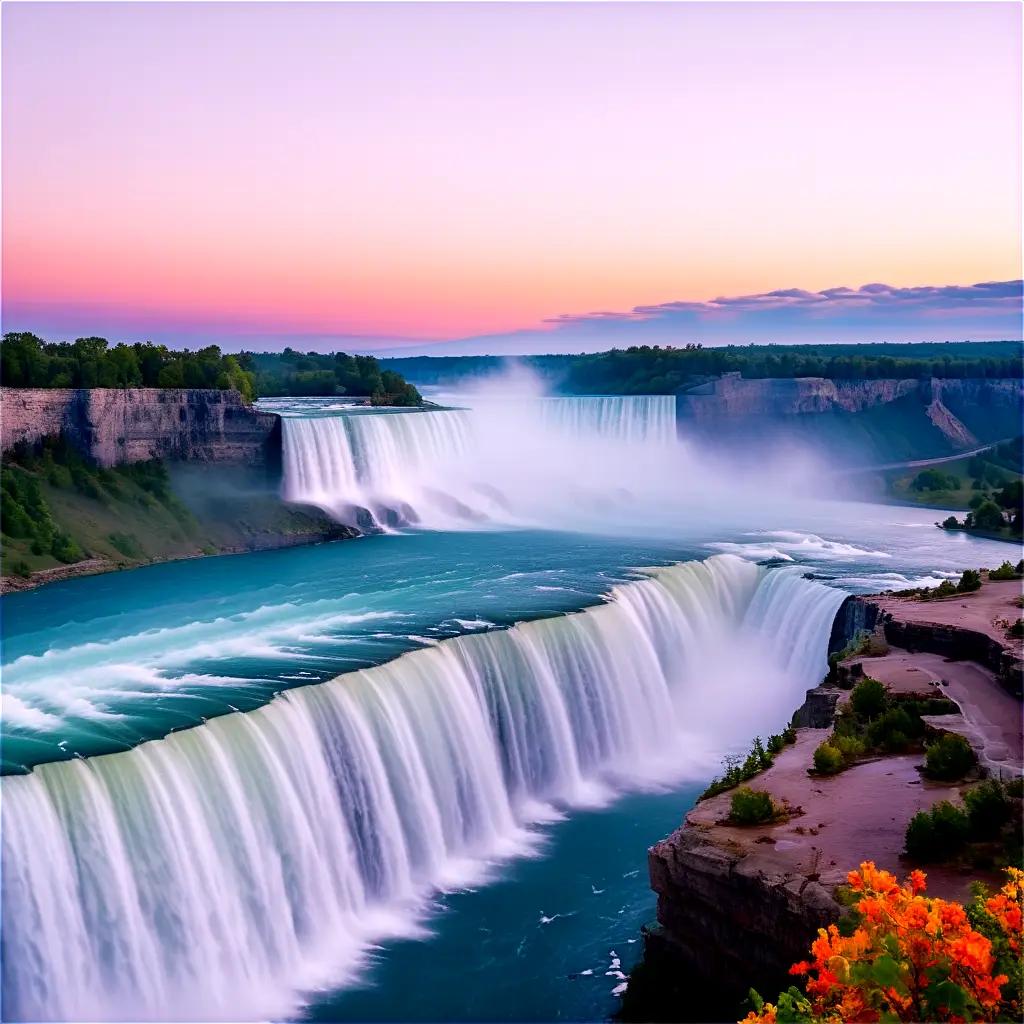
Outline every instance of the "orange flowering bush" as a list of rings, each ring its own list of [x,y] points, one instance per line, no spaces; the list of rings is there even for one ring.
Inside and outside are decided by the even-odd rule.
[[[804,992],[793,986],[773,1004],[766,1003],[754,992],[750,993],[756,1008],[742,1024],[854,1024],[858,1022],[993,1021],[1021,1019],[1022,910],[1024,906],[1024,872],[1010,867],[1004,887],[992,897],[979,887],[970,906],[925,896],[926,878],[922,871],[913,871],[902,886],[892,874],[867,861],[847,876],[854,904],[850,927],[821,929],[811,947],[812,959],[792,965],[791,974],[807,977]]]

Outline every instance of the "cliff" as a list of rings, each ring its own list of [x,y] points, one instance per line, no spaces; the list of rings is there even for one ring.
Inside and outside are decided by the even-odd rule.
[[[237,391],[139,388],[124,389],[43,389],[1,388],[0,393],[0,444],[5,451],[22,441],[31,443],[63,432],[75,447],[98,465],[106,467],[155,459],[171,459],[277,467],[280,459],[280,427],[277,415],[256,411],[243,404]]]
[[[645,930],[644,961],[630,982],[621,1016],[625,1020],[679,1020],[681,1011],[694,1020],[737,1018],[749,987],[772,994],[788,986],[788,965],[804,958],[817,929],[842,916],[837,893],[848,870],[867,858],[901,875],[905,825],[915,813],[943,799],[958,800],[961,784],[932,782],[920,776],[921,753],[869,756],[834,776],[809,775],[813,751],[829,734],[837,705],[847,700],[850,692],[824,683],[810,691],[795,716],[796,742],[784,748],[750,785],[766,790],[786,812],[780,820],[757,827],[729,824],[731,790],[701,801],[689,812],[680,828],[648,850],[650,884],[657,896],[657,923]],[[893,694],[950,697],[961,713],[926,719],[930,728],[961,733],[972,744],[984,769],[998,777],[1019,777],[1023,768],[1020,699],[1011,692],[1020,679],[1020,642],[1006,639],[1006,622],[1021,615],[1015,604],[1020,582],[987,582],[980,592],[937,602],[922,602],[891,595],[848,599],[838,612],[829,648],[839,651],[864,628],[879,637],[870,654],[859,654],[840,664],[839,678],[866,675],[882,680]],[[937,895],[964,899],[971,877],[955,868],[930,867],[929,890]],[[693,992],[706,994],[703,1003],[692,1009]]]
[[[1019,434],[1024,398],[1020,379],[922,379],[834,380],[822,378],[772,379],[745,379],[734,373],[680,392],[677,397],[677,415],[682,431],[715,440],[763,443],[800,440],[864,461],[940,456]]]

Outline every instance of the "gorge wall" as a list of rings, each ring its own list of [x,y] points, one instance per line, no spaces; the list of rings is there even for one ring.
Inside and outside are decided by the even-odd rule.
[[[275,414],[256,411],[243,404],[237,391],[219,390],[138,388],[120,389],[49,389],[1,388],[2,424],[0,439],[4,451],[23,441],[31,443],[63,432],[82,453],[102,467],[160,458],[277,467],[280,463],[280,420]]]
[[[840,453],[882,460],[940,456],[1019,434],[1024,400],[1020,379],[920,379],[836,380],[821,378],[773,379],[745,379],[736,372],[678,393],[677,414],[681,430],[711,439],[767,442],[805,439]]]

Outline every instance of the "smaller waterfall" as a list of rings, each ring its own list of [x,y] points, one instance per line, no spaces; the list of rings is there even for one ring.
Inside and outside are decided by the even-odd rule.
[[[599,437],[618,443],[668,445],[676,440],[675,397],[670,395],[642,396],[559,397],[540,399],[541,417],[546,424],[572,437]]]
[[[340,520],[364,530],[416,524],[434,528],[459,529],[491,521],[509,525],[551,525],[558,514],[583,500],[592,507],[621,501],[625,491],[671,475],[668,462],[675,445],[675,399],[671,396],[614,397],[542,398],[526,401],[484,400],[474,409],[288,417],[284,419],[284,495],[288,500],[319,505]]]
[[[285,418],[284,423],[284,495],[287,500],[319,505],[349,524],[362,527],[417,522],[432,490],[441,488],[445,479],[457,472],[469,446],[469,414],[461,411],[444,411]]]

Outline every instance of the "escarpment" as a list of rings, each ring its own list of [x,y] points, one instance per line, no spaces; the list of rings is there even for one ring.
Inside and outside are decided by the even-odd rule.
[[[700,800],[676,830],[648,850],[649,881],[657,897],[657,921],[644,929],[645,958],[631,979],[620,1017],[625,1020],[737,1020],[750,987],[772,994],[789,986],[788,967],[804,958],[817,930],[839,920],[843,912],[840,890],[848,872],[866,859],[898,874],[905,874],[904,835],[909,819],[943,799],[959,803],[965,782],[938,782],[922,775],[923,754],[913,751],[867,755],[833,776],[813,773],[814,750],[830,735],[838,707],[848,700],[852,683],[866,675],[881,680],[890,692],[908,697],[942,698],[959,711],[924,719],[929,730],[959,732],[974,748],[981,772],[1002,779],[1018,778],[1024,768],[1020,715],[1021,642],[1008,636],[1006,619],[1018,616],[1019,581],[986,581],[980,591],[944,600],[918,601],[897,594],[847,598],[836,614],[829,652],[861,651],[839,662],[794,714],[795,741],[779,750],[770,766],[748,784],[769,793],[781,816],[761,825],[737,825],[730,818],[731,789]],[[958,867],[931,864],[928,888],[937,895],[963,899],[973,878]],[[695,1009],[689,996],[704,993]]]
[[[3,417],[0,438],[4,452],[20,442],[32,444],[44,438],[62,434],[85,456],[102,467],[159,459],[228,463],[275,468],[280,465],[280,420],[276,414],[257,411],[245,405],[236,390],[134,388],[120,389],[54,389],[4,388],[0,389]]]

